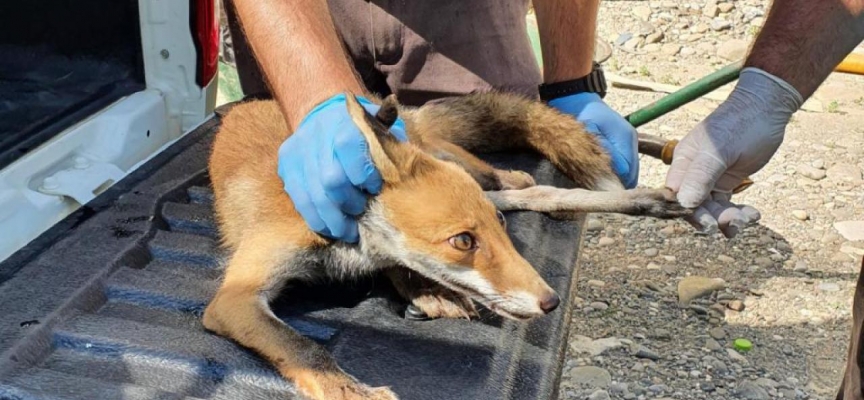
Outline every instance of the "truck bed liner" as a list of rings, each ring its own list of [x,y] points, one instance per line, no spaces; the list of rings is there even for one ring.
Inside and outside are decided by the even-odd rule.
[[[0,399],[295,399],[294,389],[257,356],[203,329],[198,317],[216,289],[222,266],[206,169],[209,146],[220,119],[215,117],[0,265]],[[508,230],[518,250],[562,297],[560,309],[527,325],[488,315],[477,321],[448,320],[414,321],[403,319],[405,305],[381,276],[350,283],[293,288],[274,303],[274,313],[291,326],[330,349],[342,367],[370,385],[389,385],[404,399],[552,399],[556,397],[569,325],[581,221],[555,221],[532,211],[507,213]],[[565,186],[569,183],[548,163],[532,155],[491,156],[492,163],[527,170],[540,182]]]

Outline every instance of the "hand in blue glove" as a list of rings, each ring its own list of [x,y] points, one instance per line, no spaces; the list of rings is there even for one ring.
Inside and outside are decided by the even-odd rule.
[[[584,124],[587,131],[597,136],[601,144],[609,153],[611,157],[613,170],[627,189],[632,189],[637,185],[639,172],[638,147],[638,140],[636,131],[629,122],[603,102],[598,94],[586,92],[559,98],[549,101],[549,105],[563,112],[571,115]]]
[[[291,198],[296,208],[310,228],[321,235],[355,244],[359,239],[356,217],[364,211],[367,199],[366,194],[378,194],[384,184],[368,153],[366,140],[348,115],[345,94],[338,94],[318,105],[303,119],[298,128],[280,147],[278,155],[278,173],[284,184],[284,188]],[[399,141],[407,141],[404,121],[398,118],[390,131]],[[358,100],[366,110],[374,115],[380,107],[357,95]]]

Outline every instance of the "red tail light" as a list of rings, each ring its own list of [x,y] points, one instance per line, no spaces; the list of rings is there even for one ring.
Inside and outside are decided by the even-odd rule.
[[[193,39],[197,52],[197,66],[196,79],[199,86],[204,87],[208,85],[215,75],[218,67],[219,37],[219,23],[216,13],[216,0],[190,0],[191,26]]]

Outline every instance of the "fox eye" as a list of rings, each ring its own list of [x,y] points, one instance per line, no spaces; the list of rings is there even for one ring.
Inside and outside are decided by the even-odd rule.
[[[496,210],[498,219],[501,225],[506,229],[507,224],[506,221],[505,217],[501,211]]]
[[[458,250],[463,251],[470,251],[476,249],[476,240],[469,232],[464,232],[451,237],[448,240],[451,246]]]

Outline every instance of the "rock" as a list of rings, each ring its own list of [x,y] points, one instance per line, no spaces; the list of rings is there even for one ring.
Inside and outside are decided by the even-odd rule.
[[[847,240],[852,241],[864,241],[864,221],[842,221],[840,222],[835,222],[833,225],[834,227],[841,236]]]
[[[689,56],[695,54],[695,49],[691,47],[682,47],[680,50],[679,54],[683,56]]]
[[[754,261],[755,264],[763,268],[768,268],[773,267],[774,263],[770,258],[766,257],[757,257]]]
[[[733,8],[734,10],[734,5],[731,3],[722,3],[717,5],[718,8],[721,13],[729,13]]]
[[[600,231],[604,229],[604,225],[603,222],[596,218],[592,218],[587,221],[585,229],[589,232],[595,232]]]
[[[700,23],[693,27],[693,32],[699,34],[703,34],[707,32],[710,28],[709,25],[708,25],[704,23]]]
[[[659,250],[655,248],[649,248],[645,250],[644,249],[644,254],[649,257],[655,257],[659,254]]]
[[[709,335],[713,338],[717,340],[723,340],[726,336],[726,334],[725,330],[721,327],[716,327],[709,330]]]
[[[618,382],[610,385],[608,389],[609,394],[619,396],[623,396],[629,393],[628,384],[622,382]]]
[[[726,30],[731,28],[732,24],[731,22],[723,19],[714,19],[711,24],[711,29],[715,31],[721,31]]]
[[[805,221],[809,219],[809,215],[806,211],[802,210],[794,210],[793,209],[792,214],[796,219],[803,221]]]
[[[642,5],[643,6],[637,6],[633,8],[631,12],[634,16],[643,21],[648,21],[652,13],[650,7]]]
[[[647,270],[659,270],[661,269],[660,265],[657,264],[653,262],[650,262],[646,267]]]
[[[850,183],[857,184],[861,182],[862,178],[862,174],[860,169],[855,165],[851,164],[837,163],[826,171],[827,177],[832,181],[836,183]]]
[[[817,159],[811,162],[811,166],[818,169],[824,169],[825,165],[824,160],[820,159]]]
[[[655,361],[660,359],[660,355],[653,351],[643,346],[640,346],[633,356],[644,359],[649,359]]]
[[[745,41],[738,39],[731,39],[720,44],[717,48],[717,56],[730,61],[734,61],[742,59],[747,53],[747,47],[750,44]]]
[[[725,363],[712,356],[706,356],[702,358],[702,362],[709,367],[715,371],[720,374],[725,374],[729,372],[729,370]]]
[[[702,12],[703,15],[710,18],[713,18],[718,16],[720,11],[718,6],[712,2],[710,2],[703,7]]]
[[[796,172],[800,175],[810,179],[818,181],[824,179],[826,176],[826,171],[806,164],[801,164],[796,168]]]
[[[648,387],[647,390],[648,391],[652,393],[657,394],[663,393],[669,391],[669,387],[665,385],[661,384],[656,384]]]
[[[603,311],[607,309],[608,309],[609,305],[603,302],[593,302],[589,305],[593,310]]]
[[[775,381],[768,378],[761,377],[752,382],[759,386],[768,390],[772,389],[776,389],[779,383]]]
[[[705,348],[712,351],[719,351],[723,349],[723,348],[718,341],[713,338],[707,338],[706,341]]]
[[[646,44],[651,44],[658,43],[662,40],[664,36],[663,32],[659,31],[650,34],[646,36],[645,41]]]
[[[606,370],[595,366],[579,366],[570,370],[570,379],[573,384],[595,389],[606,389],[611,383],[612,378],[610,373]]]
[[[758,289],[752,288],[751,288],[747,291],[752,295],[757,297],[761,297],[764,296],[764,291]]]
[[[661,47],[658,43],[650,43],[652,44],[647,44],[643,46],[642,50],[648,53],[655,53],[659,51],[660,51]]]
[[[805,272],[809,269],[806,262],[802,260],[798,260],[795,265],[793,269],[794,272]]]
[[[589,395],[588,400],[609,400],[611,399],[610,395],[607,391],[603,390],[598,390]]]
[[[613,238],[607,237],[603,237],[599,239],[598,244],[601,246],[609,246],[615,243],[615,239]]]
[[[710,295],[714,291],[725,289],[726,285],[724,280],[719,278],[710,278],[698,276],[691,276],[683,278],[678,284],[678,290],[679,304],[684,305],[688,304],[694,299]]]
[[[596,280],[590,280],[586,283],[590,286],[598,288],[602,288],[605,287],[606,283],[604,281]]]
[[[588,337],[578,335],[573,337],[570,343],[570,347],[573,352],[577,354],[588,353],[593,357],[603,355],[609,351],[623,347],[625,345],[618,338],[614,337],[603,338],[594,340]]]
[[[704,43],[699,43],[696,47],[697,50],[703,53],[708,54],[713,54],[715,50],[714,51],[714,47],[712,44],[703,42]]]
[[[741,364],[749,364],[748,360],[742,355],[733,349],[727,348],[726,350],[728,355],[730,359]]]
[[[716,389],[715,385],[712,382],[708,381],[702,381],[704,382],[700,382],[699,386],[702,391],[707,392],[714,392]]]
[[[626,42],[632,38],[633,38],[633,34],[629,32],[625,32],[620,34],[619,35],[616,39],[614,43],[618,46],[623,46]]]
[[[710,311],[706,308],[701,306],[695,305],[691,305],[687,308],[699,315],[708,315]]]
[[[724,255],[722,255],[722,254],[717,257],[719,262],[720,261],[724,263],[729,264],[736,262],[735,261],[735,259],[731,257]]]
[[[623,47],[626,49],[630,50],[634,50],[639,47],[644,43],[644,39],[640,37],[635,37],[631,39],[624,43]]]
[[[839,284],[832,282],[824,282],[818,285],[818,287],[820,291],[827,292],[837,292],[841,290]]]
[[[739,398],[747,400],[768,400],[770,399],[769,395],[766,390],[752,382],[744,382],[738,386],[736,392]]]
[[[730,301],[727,305],[727,308],[739,312],[744,310],[745,309],[745,305],[742,301],[738,300],[732,300],[734,301]]]
[[[647,36],[655,32],[656,28],[651,23],[644,21],[637,22],[637,26],[633,28],[633,34],[640,36]]]

